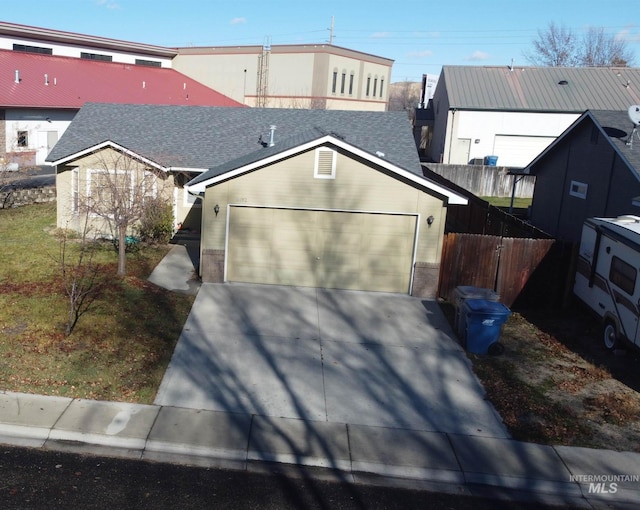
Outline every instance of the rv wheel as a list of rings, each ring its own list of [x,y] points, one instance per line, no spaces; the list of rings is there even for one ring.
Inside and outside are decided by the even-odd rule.
[[[603,340],[605,345],[608,349],[612,350],[616,348],[618,344],[618,337],[615,325],[610,322],[607,322],[604,327],[603,334]]]

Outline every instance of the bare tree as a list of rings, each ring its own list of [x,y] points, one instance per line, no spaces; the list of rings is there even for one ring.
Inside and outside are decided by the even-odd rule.
[[[632,66],[633,56],[625,40],[605,33],[604,28],[591,28],[587,31],[582,39],[578,38],[572,30],[563,26],[559,26],[551,22],[546,30],[539,30],[537,39],[532,40],[533,50],[525,54],[525,58],[534,65],[555,67],[596,66]]]
[[[64,289],[69,305],[65,331],[66,336],[71,335],[80,317],[90,310],[95,300],[99,296],[103,283],[100,278],[98,268],[93,259],[96,246],[94,240],[89,238],[89,227],[88,216],[86,216],[83,229],[77,244],[78,251],[74,254],[71,247],[77,245],[71,241],[77,239],[77,232],[67,229],[61,231],[59,251],[56,261],[60,267]]]
[[[93,167],[89,172],[89,193],[82,207],[90,217],[94,225],[100,222],[108,228],[118,251],[118,276],[126,275],[126,250],[137,225],[144,215],[148,199],[158,196],[166,196],[165,192],[167,177],[127,154],[110,148],[94,155]]]
[[[529,53],[525,53],[525,57],[532,65],[555,67],[571,67],[576,65],[578,61],[576,50],[577,46],[577,39],[574,33],[568,28],[564,26],[558,26],[552,21],[546,30],[538,30],[538,38],[533,40],[533,50]]]
[[[417,107],[420,99],[421,82],[416,82],[405,81],[391,84],[389,95],[389,111],[406,111],[413,115],[413,110]]]
[[[586,34],[584,40],[580,53],[579,62],[581,66],[627,66],[632,65],[633,56],[624,39],[613,37],[606,34],[603,28],[590,28]]]

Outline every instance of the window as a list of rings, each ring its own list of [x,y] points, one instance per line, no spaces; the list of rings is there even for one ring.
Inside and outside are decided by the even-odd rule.
[[[635,287],[637,272],[634,267],[613,255],[610,269],[609,280],[629,295],[633,295]]]
[[[380,96],[382,99],[383,95],[384,79],[385,78],[381,78],[380,81]]]
[[[336,93],[337,85],[337,78],[338,74],[337,70],[333,72],[332,87],[332,93],[334,94]]]
[[[341,77],[341,88],[340,93],[343,94],[345,93],[346,77],[346,71],[343,71]]]
[[[157,179],[154,173],[147,169],[146,168],[142,174],[138,174],[137,193],[142,196],[143,202],[144,204],[149,199],[155,198],[157,195]]]
[[[367,77],[366,88],[366,96],[368,97],[370,94],[371,76]]]
[[[17,146],[20,147],[25,148],[29,146],[28,139],[28,131],[18,131],[17,134]]]
[[[99,215],[110,215],[115,208],[129,208],[132,198],[132,184],[130,172],[122,171],[90,170],[88,172],[87,186],[90,206],[93,213]]]
[[[94,60],[111,62],[112,60],[112,56],[108,55],[97,54],[84,52],[81,52],[81,58],[83,59]]]
[[[351,72],[349,82],[349,89],[348,93],[350,96],[353,95],[354,76],[354,74],[355,73]]]
[[[135,62],[136,65],[146,66],[155,67],[161,67],[161,62],[157,61],[153,61],[140,59],[136,59]]]
[[[586,199],[588,187],[588,184],[575,181],[571,181],[571,184],[569,192],[570,195],[579,198]]]
[[[53,53],[51,48],[32,46],[21,44],[13,44],[13,51],[19,51],[31,53],[37,53],[41,54],[52,55]]]
[[[316,149],[315,158],[314,178],[323,179],[335,179],[336,169],[336,158],[337,154],[334,150],[326,148]]]
[[[378,79],[377,78],[378,77],[374,78],[373,90],[373,94],[372,94],[375,98],[376,94],[377,88]]]

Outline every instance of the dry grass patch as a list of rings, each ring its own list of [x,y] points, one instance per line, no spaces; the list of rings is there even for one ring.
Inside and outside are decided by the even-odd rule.
[[[0,245],[0,257],[8,262],[0,268],[0,388],[4,390],[94,399],[152,403],[159,385],[193,301],[193,297],[174,293],[150,284],[146,279],[170,246],[146,247],[130,255],[127,261],[128,275],[124,278],[116,278],[117,253],[108,243],[97,254],[99,269],[106,282],[91,311],[81,318],[73,333],[67,338],[64,333],[68,302],[63,290],[61,278],[53,258],[58,249],[58,240],[53,236],[55,221],[55,203],[0,211],[0,236],[10,241]]]
[[[601,349],[598,323],[577,307],[561,312],[556,311],[526,315],[513,313],[503,327],[500,340],[505,345],[505,353],[499,357],[469,355],[476,373],[486,389],[487,395],[515,439],[545,444],[579,446],[640,452],[640,380],[637,376],[639,363],[636,351],[631,350],[624,356],[618,357]],[[452,316],[449,305],[444,305],[445,314]]]

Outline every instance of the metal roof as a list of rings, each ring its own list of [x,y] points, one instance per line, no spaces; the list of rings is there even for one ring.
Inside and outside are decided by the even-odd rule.
[[[18,24],[11,23],[0,21],[0,35],[11,37],[22,38],[43,43],[57,43],[75,45],[133,53],[166,58],[173,58],[177,53],[176,49],[164,47],[143,43],[125,41],[109,38],[50,29]]]
[[[172,69],[130,64],[105,62],[69,57],[53,56],[0,49],[0,107],[58,108],[79,109],[85,102],[98,102],[187,105],[240,106],[238,102]]]
[[[207,169],[220,166],[243,157],[253,158],[256,150],[261,149],[259,138],[268,140],[270,125],[276,125],[275,138],[276,144],[316,129],[342,138],[348,143],[372,154],[383,152],[387,161],[422,177],[422,172],[412,133],[411,125],[405,112],[342,111],[334,110],[266,109],[184,106],[136,105],[91,103],[83,106],[47,158],[48,162],[60,161],[109,141],[119,145],[166,168]]]
[[[588,109],[607,110],[626,110],[630,105],[640,103],[640,68],[614,67],[520,67],[444,66],[437,87],[445,86],[448,96],[450,109],[565,112],[581,113]]]

